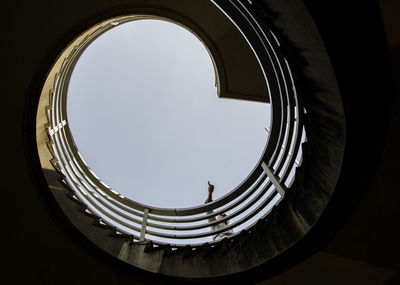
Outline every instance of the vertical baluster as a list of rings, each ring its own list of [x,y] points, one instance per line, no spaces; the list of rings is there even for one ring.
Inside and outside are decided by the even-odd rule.
[[[265,162],[262,162],[262,167],[266,173],[277,190],[280,195],[281,195],[281,199],[279,200],[283,199],[284,196],[286,191],[286,187],[285,186],[280,184],[279,179],[278,179],[267,165]]]
[[[147,224],[148,215],[149,211],[149,209],[145,209],[144,212],[143,218],[141,231],[140,236],[140,240],[138,241],[143,241],[145,240],[145,236]]]

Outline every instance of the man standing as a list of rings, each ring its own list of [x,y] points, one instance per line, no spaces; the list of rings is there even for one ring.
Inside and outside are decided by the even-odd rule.
[[[214,240],[219,240],[225,237],[229,236],[233,234],[233,231],[234,230],[230,229],[218,234],[213,237]],[[211,226],[211,227],[213,231],[225,229],[229,224],[229,220],[227,220],[227,221],[216,224]],[[214,185],[212,184],[208,181],[208,197],[205,203],[209,203],[212,202],[212,196],[214,189]],[[210,223],[215,221],[220,220],[227,216],[224,212],[217,217],[213,216],[208,219]],[[210,211],[206,213],[208,214],[212,214],[213,212],[214,211]]]

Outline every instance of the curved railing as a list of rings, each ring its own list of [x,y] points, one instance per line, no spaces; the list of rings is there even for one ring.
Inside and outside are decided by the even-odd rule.
[[[186,244],[199,245],[210,241],[212,236],[232,228],[237,235],[242,229],[248,229],[260,219],[266,218],[273,209],[284,197],[293,182],[295,169],[301,163],[302,155],[300,146],[305,139],[302,117],[305,111],[297,94],[289,63],[280,52],[280,44],[274,33],[250,12],[252,4],[250,1],[224,1],[213,1],[241,32],[251,46],[264,74],[272,106],[272,125],[266,128],[267,144],[259,161],[251,173],[237,188],[214,202],[191,208],[176,209],[151,207],[134,201],[122,195],[102,182],[89,167],[81,156],[75,144],[69,128],[66,108],[68,83],[74,66],[86,47],[101,34],[119,24],[150,16],[130,16],[107,23],[84,38],[72,51],[64,61],[56,77],[50,97],[50,104],[46,110],[48,122],[46,126],[50,141],[49,148],[53,155],[52,165],[62,174],[64,185],[74,191],[74,198],[87,205],[87,211],[101,217],[101,222],[115,227],[119,232],[131,235],[137,241],[152,241],[156,244],[170,244],[176,246]],[[230,223],[225,229],[212,231],[211,226],[230,219]],[[224,219],[210,223],[207,219],[222,213],[228,214]]]

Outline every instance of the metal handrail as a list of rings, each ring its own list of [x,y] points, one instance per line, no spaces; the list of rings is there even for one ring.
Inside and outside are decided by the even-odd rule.
[[[285,58],[279,51],[279,45],[275,37],[247,8],[249,2],[237,0],[221,1],[222,0],[211,1],[224,12],[240,30],[251,46],[263,71],[270,95],[274,115],[269,138],[261,158],[249,176],[234,190],[214,202],[192,208],[180,209],[157,208],[135,202],[119,194],[107,186],[92,172],[78,152],[69,127],[66,108],[67,88],[72,70],[80,56],[89,44],[106,31],[114,27],[117,23],[110,21],[86,36],[71,52],[64,61],[54,82],[53,90],[50,94],[50,106],[45,110],[48,121],[48,135],[52,144],[50,151],[57,160],[58,166],[63,174],[66,185],[75,191],[77,198],[87,205],[89,210],[99,216],[103,221],[117,228],[120,232],[130,234],[136,239],[143,241],[146,235],[176,240],[191,240],[215,235],[230,229],[235,229],[262,212],[264,218],[271,211],[273,198],[278,197],[277,203],[282,200],[287,189],[285,185],[296,162],[296,158],[301,152],[300,148],[303,130],[302,118],[303,108],[297,95],[289,64]],[[232,224],[221,230],[211,231],[207,228],[227,220],[233,220]],[[130,16],[119,19],[118,24],[138,19],[148,18],[152,15],[143,15],[139,16]],[[225,219],[209,222],[208,218],[230,211]],[[173,234],[180,232],[188,232],[196,230],[205,230],[199,233]],[[153,242],[164,244],[155,238]],[[257,207],[244,215],[253,206]],[[158,230],[166,230],[171,232],[165,233]],[[262,211],[269,208],[266,214]],[[197,225],[193,222],[203,222]]]

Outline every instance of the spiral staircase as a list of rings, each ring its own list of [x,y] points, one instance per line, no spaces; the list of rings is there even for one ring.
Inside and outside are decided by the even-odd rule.
[[[81,31],[102,20],[130,13],[142,5],[127,4],[111,7],[104,3],[92,6],[92,17],[83,17],[72,27],[66,19],[64,28],[49,47],[40,67],[30,81],[31,87],[25,99],[23,142],[27,161],[23,171],[30,174],[31,178],[18,180],[27,187],[7,187],[7,189],[37,189],[26,196],[15,193],[14,219],[8,214],[3,228],[10,229],[7,240],[15,250],[14,254],[7,254],[14,269],[34,268],[26,278],[51,283],[55,280],[72,277],[58,276],[58,272],[76,274],[76,279],[82,283],[120,284],[132,279],[140,283],[221,283],[255,283],[282,273],[314,253],[330,240],[347,221],[371,184],[370,176],[377,172],[376,166],[379,161],[386,138],[390,118],[388,114],[393,92],[384,41],[375,4],[365,4],[365,14],[360,15],[358,27],[351,30],[353,7],[342,10],[310,1],[214,1],[242,30],[252,44],[265,71],[271,66],[271,61],[261,59],[265,52],[265,41],[270,39],[282,63],[287,61],[293,76],[293,90],[286,94],[271,91],[270,96],[275,118],[268,144],[258,165],[243,184],[226,196],[210,205],[184,212],[174,211],[177,216],[201,214],[211,209],[224,211],[224,205],[258,187],[261,179],[267,181],[265,188],[282,198],[253,225],[222,241],[202,244],[179,244],[163,243],[147,237],[151,231],[143,230],[157,214],[163,216],[172,214],[143,207],[136,236],[108,222],[79,197],[67,179],[52,151],[51,140],[41,142],[35,128],[36,108],[45,76],[60,52]],[[49,259],[62,260],[72,246],[73,251],[80,248],[82,260],[65,260],[61,262],[69,269],[55,269],[49,265]],[[42,168],[35,147],[41,143],[47,148],[49,161],[53,168]],[[59,134],[64,129],[63,120],[48,120],[47,129]],[[23,252],[43,252],[45,257],[37,255],[38,264],[31,264],[33,257],[23,259]],[[20,283],[24,276],[4,274],[6,284]],[[307,142],[286,137],[303,131],[303,125],[307,136]],[[103,273],[93,273],[100,268],[104,268],[111,273],[102,279]],[[285,184],[291,168],[295,169],[294,179]],[[260,37],[265,34],[269,28],[277,39]],[[291,149],[301,154],[301,161],[296,161],[296,156],[289,153]],[[25,162],[20,152],[11,156]],[[50,248],[46,249],[44,240],[52,240]],[[292,148],[286,147],[285,141],[294,141]],[[327,248],[333,252],[336,244],[331,242]],[[235,206],[245,206],[243,197]],[[30,22],[23,16],[19,25]],[[332,15],[342,11],[340,20]],[[361,28],[361,23],[370,28],[367,32]],[[272,200],[268,197],[260,210]],[[60,248],[59,252],[52,253],[50,249]],[[280,89],[278,81],[272,88]],[[364,61],[371,66],[366,71]],[[49,132],[43,138],[53,136]],[[13,231],[20,233],[16,238]],[[48,273],[46,266],[53,269]]]

